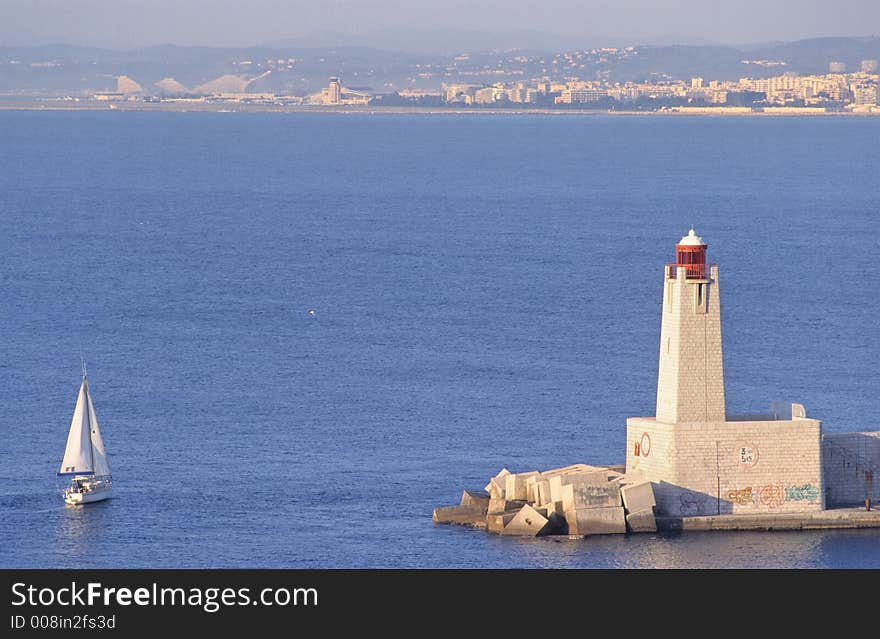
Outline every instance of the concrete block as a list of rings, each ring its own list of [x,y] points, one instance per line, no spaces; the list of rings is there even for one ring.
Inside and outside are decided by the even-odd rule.
[[[527,502],[523,500],[490,499],[487,509],[487,513],[494,514],[512,511],[516,511],[523,507]]]
[[[546,480],[553,476],[570,474],[574,473],[601,470],[601,468],[584,464],[576,464],[568,466],[542,471],[542,475]]]
[[[648,508],[643,510],[632,512],[626,515],[627,528],[633,533],[656,532],[657,528],[653,508]]]
[[[435,523],[468,525],[476,525],[480,522],[484,522],[487,514],[479,507],[458,505],[460,506],[455,506],[439,507],[434,509],[432,518]]]
[[[486,516],[486,522],[488,531],[500,534],[502,533],[505,527],[516,515],[518,511],[507,512],[494,514],[490,514]]]
[[[647,480],[644,474],[638,471],[631,471],[627,473],[624,473],[620,476],[611,481],[622,484],[626,484],[639,483]]]
[[[534,504],[539,503],[539,484],[541,480],[541,475],[540,474],[527,478],[526,483],[527,501]]]
[[[537,503],[542,506],[553,501],[550,492],[550,482],[546,479],[542,479],[537,485]]]
[[[633,513],[654,507],[656,503],[652,485],[650,481],[642,481],[640,482],[620,485],[620,492],[623,503],[628,512]]]
[[[566,511],[565,516],[568,527],[569,534],[574,535],[621,534],[626,533],[626,521],[623,506],[615,507],[593,508],[580,508]]]
[[[606,471],[602,469],[595,469],[597,470],[584,471],[552,476],[549,480],[551,501],[562,501],[562,486],[574,484],[589,483],[599,485],[607,483]]]
[[[592,508],[613,507],[621,505],[620,486],[613,483],[597,484],[583,483],[581,484],[570,484],[562,486],[562,503],[564,511],[575,510],[581,508]]]
[[[460,505],[465,506],[471,506],[483,508],[485,512],[488,508],[490,498],[489,494],[483,491],[465,489],[462,494]]]
[[[503,535],[519,535],[536,536],[541,534],[545,534],[545,530],[549,522],[547,518],[542,515],[536,510],[530,506],[526,505],[521,509],[516,514],[504,528],[502,532]]]
[[[531,471],[525,473],[509,474],[504,478],[505,482],[505,497],[508,499],[521,499],[528,500],[527,485],[528,478],[541,474],[537,471]]]
[[[561,502],[562,498],[562,485],[561,476],[554,476],[549,479],[550,493],[550,497],[551,501],[557,501]]]
[[[542,506],[547,509],[548,514],[556,513],[564,517],[564,509],[561,501],[552,501]]]
[[[492,477],[488,485],[488,491],[491,498],[504,499],[506,496],[506,477],[498,478]]]
[[[505,468],[503,468],[497,475],[490,479],[489,483],[486,485],[485,490],[489,493],[492,498],[499,498],[503,499],[505,496],[505,485],[506,487],[505,477],[511,473]]]

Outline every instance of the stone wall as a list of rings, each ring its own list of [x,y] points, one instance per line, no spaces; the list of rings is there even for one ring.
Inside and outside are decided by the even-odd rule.
[[[638,472],[653,483],[658,515],[663,513],[663,505],[675,499],[674,493],[675,486],[671,483],[677,475],[676,456],[670,452],[675,450],[675,425],[657,421],[653,418],[628,418],[627,423],[626,464],[626,473]]]
[[[654,483],[658,514],[669,516],[692,516],[736,513],[741,514],[800,512],[822,510],[825,504],[821,460],[821,423],[811,419],[664,424],[651,418],[632,418],[627,421],[627,472],[640,472]]]
[[[822,442],[823,466],[827,507],[862,505],[866,497],[871,499],[873,505],[880,508],[880,431],[873,432],[824,434]]]

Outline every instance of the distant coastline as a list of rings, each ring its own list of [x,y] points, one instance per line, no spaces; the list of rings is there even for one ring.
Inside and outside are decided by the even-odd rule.
[[[223,113],[300,113],[345,115],[356,114],[375,114],[465,115],[469,116],[492,115],[526,116],[531,115],[574,116],[693,116],[716,117],[879,117],[880,112],[822,111],[796,107],[761,111],[729,110],[722,107],[684,107],[659,110],[628,110],[521,108],[476,108],[397,106],[322,106],[288,105],[201,103],[185,103],[163,102],[159,103],[125,102],[111,104],[88,101],[74,103],[56,100],[20,99],[0,98],[0,111],[132,112]]]
[[[637,114],[764,115],[871,114],[880,110],[880,36],[809,39],[758,47],[618,45],[567,48],[556,40],[548,50],[476,48],[426,56],[341,45],[312,49],[293,46],[228,48],[163,46],[121,51],[62,45],[0,48],[0,109],[24,105],[28,108],[53,108],[100,109],[183,111],[307,112],[318,106],[321,112],[500,114]]]

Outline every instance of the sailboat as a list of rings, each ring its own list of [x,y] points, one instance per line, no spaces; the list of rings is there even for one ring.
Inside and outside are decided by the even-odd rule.
[[[75,505],[101,501],[109,496],[112,486],[112,477],[91,396],[85,367],[83,367],[83,377],[70,427],[65,451],[58,475],[70,479],[70,485],[64,488],[63,495],[66,503]]]

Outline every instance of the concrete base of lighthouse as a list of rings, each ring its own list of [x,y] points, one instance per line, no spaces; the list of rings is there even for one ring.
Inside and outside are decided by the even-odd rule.
[[[792,420],[778,420],[770,418],[718,422],[664,423],[652,418],[631,418],[627,420],[627,445],[626,472],[639,472],[654,484],[658,516],[686,517],[734,514],[800,513],[824,510],[825,492],[823,484],[821,422],[803,416],[803,408],[795,403]]]

